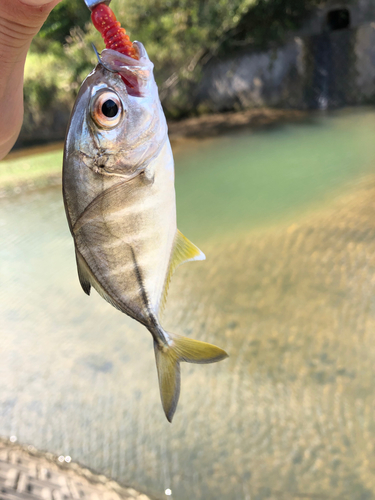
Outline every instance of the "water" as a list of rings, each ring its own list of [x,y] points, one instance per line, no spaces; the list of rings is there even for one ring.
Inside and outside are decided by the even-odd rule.
[[[160,405],[151,336],[144,328],[111,307],[94,293],[89,299],[81,290],[76,273],[74,253],[58,188],[0,202],[0,353],[0,435],[16,435],[20,441],[66,456],[162,498],[167,487],[178,500],[328,498],[369,499],[375,496],[374,456],[375,452],[375,178],[373,174],[375,155],[375,112],[363,111],[315,117],[304,124],[283,126],[255,133],[243,132],[178,146],[176,157],[179,228],[207,253],[207,261],[182,266],[173,279],[163,323],[167,329],[219,344],[231,354],[228,360],[211,366],[183,365],[181,400],[172,426],[166,421]]]

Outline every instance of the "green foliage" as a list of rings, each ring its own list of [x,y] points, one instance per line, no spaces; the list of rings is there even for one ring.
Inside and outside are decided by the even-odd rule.
[[[102,49],[101,45],[103,44],[100,34],[94,29],[92,25],[88,25],[85,32],[78,27],[73,28],[66,40],[66,44],[64,47],[64,51],[70,77],[71,89],[76,92],[85,78],[90,73],[97,63],[97,59],[92,46],[93,43],[100,50]]]
[[[50,103],[49,101],[51,93],[49,89],[52,89],[60,100],[69,89],[70,79],[66,69],[68,62],[64,52],[59,48],[58,44],[51,43],[49,52],[42,53],[32,52],[28,55],[25,67],[25,78],[24,89],[26,105],[36,106],[37,104],[41,106],[41,109],[45,109]]]
[[[50,107],[56,97],[57,93],[57,86],[55,82],[49,83],[43,79],[36,80],[29,80],[25,82],[24,92],[25,96],[25,106],[31,108],[29,107],[39,108],[41,112],[47,111]]]
[[[48,18],[38,36],[39,39],[55,40],[61,43],[63,43],[73,27],[80,27],[82,30],[90,19],[90,13],[83,0],[65,0],[57,5]]]
[[[51,49],[43,53],[39,53],[34,50],[30,52],[27,59],[25,68],[24,91],[25,114],[24,119],[24,131],[31,133],[34,128],[46,127],[48,123],[53,122],[53,114],[59,110],[69,108],[74,98],[74,90],[71,83],[71,75],[67,68],[69,68],[68,61],[62,48],[56,43],[49,43]]]
[[[113,7],[133,38],[141,40],[145,45],[156,67],[160,67],[172,71],[183,65],[200,50],[209,48],[222,33],[235,25],[250,6],[254,4],[256,0],[156,0],[130,1],[125,3],[121,0],[112,0]]]
[[[291,31],[298,29],[314,8],[326,2],[323,0],[257,0],[256,4],[244,14],[236,26],[226,33],[225,39],[221,45],[221,52],[224,53],[241,46],[250,46],[257,49],[261,48],[265,48],[271,44],[283,42],[287,34]]]

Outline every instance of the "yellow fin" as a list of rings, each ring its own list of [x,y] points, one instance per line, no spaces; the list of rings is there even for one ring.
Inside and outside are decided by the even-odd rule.
[[[220,348],[209,343],[198,341],[179,335],[165,332],[165,336],[169,339],[168,345],[161,347],[154,341],[154,346],[161,398],[164,411],[169,422],[171,423],[177,406],[180,393],[180,362],[185,362],[201,364],[212,363],[220,361],[228,357],[228,354]]]
[[[162,295],[160,303],[160,313],[161,315],[165,307],[170,281],[173,274],[178,266],[189,261],[194,261],[205,260],[205,255],[200,249],[189,240],[177,229],[177,233],[176,234],[168,272],[165,281]]]

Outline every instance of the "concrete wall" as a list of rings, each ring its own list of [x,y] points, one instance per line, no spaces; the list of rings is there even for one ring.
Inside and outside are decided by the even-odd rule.
[[[218,111],[265,106],[278,106],[285,105],[298,107],[302,99],[302,82],[304,75],[303,52],[303,45],[300,39],[295,39],[288,43],[285,47],[261,53],[245,53],[231,59],[214,61],[206,68],[198,94],[198,100],[201,105],[211,111]]]
[[[306,108],[331,108],[358,104],[375,103],[375,22],[360,23],[354,28],[329,32],[323,25],[322,19],[326,20],[327,8],[319,12],[307,27],[280,49],[258,53],[241,53],[229,60],[215,60],[205,68],[202,83],[198,91],[198,101],[202,108],[212,111],[222,111],[228,109],[242,109],[257,106],[266,106]],[[375,10],[375,1],[361,0],[364,10],[356,11],[357,21],[362,16]],[[335,7],[343,6],[342,2],[331,4]],[[314,31],[311,27],[315,21]]]
[[[357,31],[356,42],[355,48],[356,68],[357,73],[356,78],[357,88],[358,88],[363,101],[375,101],[375,32],[375,22],[361,26]]]

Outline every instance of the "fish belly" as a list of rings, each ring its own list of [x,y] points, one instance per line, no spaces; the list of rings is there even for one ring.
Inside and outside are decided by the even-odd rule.
[[[157,316],[162,293],[169,266],[170,258],[177,229],[173,169],[173,159],[167,148],[149,165],[147,173],[127,182],[120,181],[97,197],[77,221],[73,229],[73,233],[77,249],[83,258],[96,281],[109,297],[111,302],[124,312],[146,325],[151,324]]]

